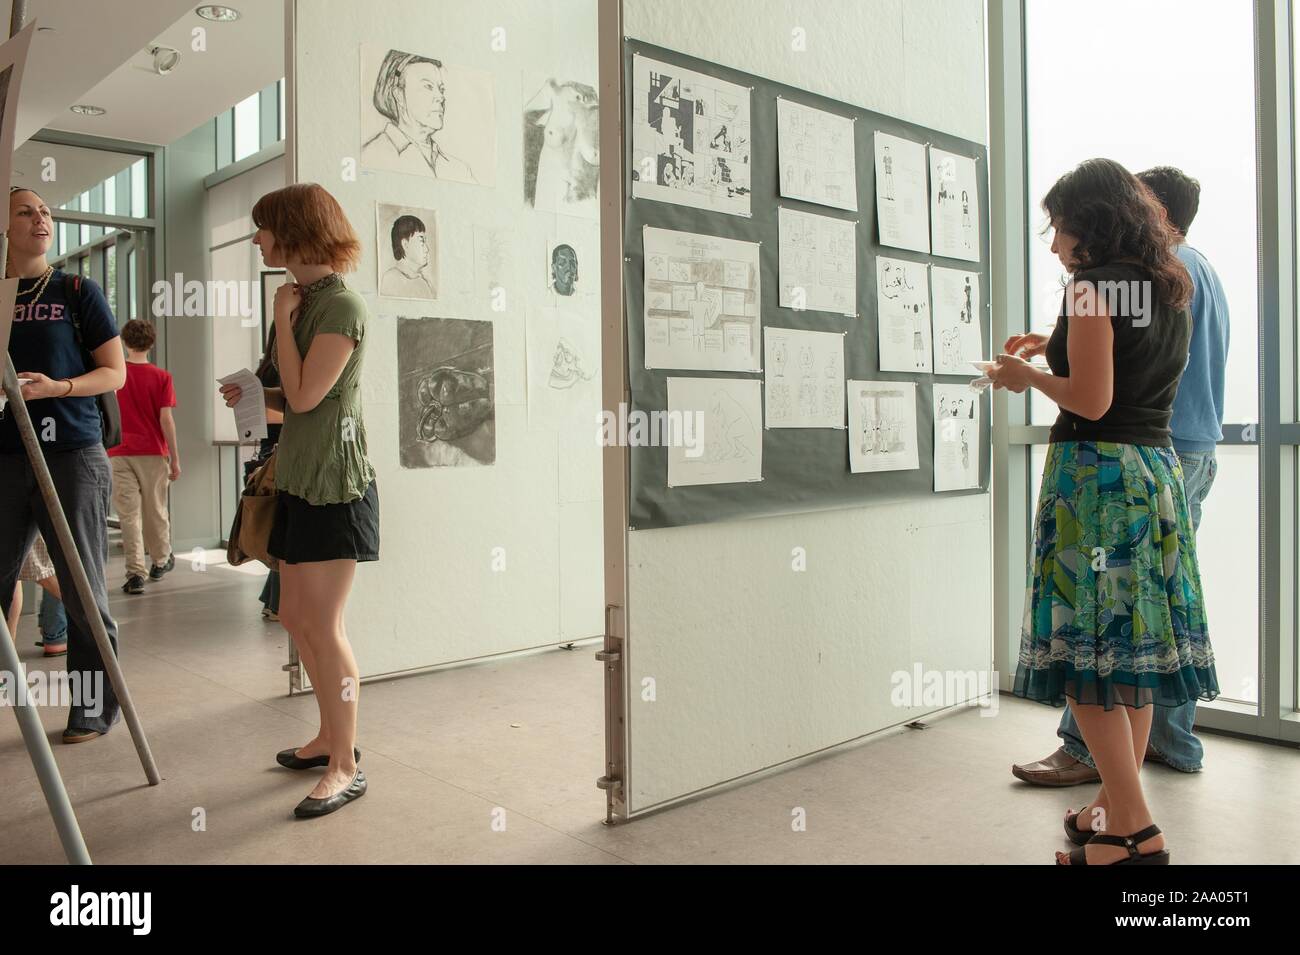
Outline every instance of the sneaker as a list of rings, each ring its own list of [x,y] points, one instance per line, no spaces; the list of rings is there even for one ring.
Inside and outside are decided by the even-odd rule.
[[[145,583],[144,578],[139,575],[132,575],[121,588],[125,594],[138,595],[145,593]]]
[[[165,564],[160,565],[154,564],[149,571],[149,578],[154,581],[161,580],[164,575],[174,569],[175,565],[175,559],[174,554],[170,554]]]

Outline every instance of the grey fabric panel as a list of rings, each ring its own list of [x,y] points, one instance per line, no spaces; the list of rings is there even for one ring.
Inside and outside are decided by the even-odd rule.
[[[624,158],[626,191],[624,276],[630,409],[648,412],[667,409],[667,377],[763,378],[759,375],[644,368],[644,270],[642,229],[648,226],[761,242],[761,325],[824,331],[845,331],[845,378],[916,382],[919,470],[861,474],[850,473],[846,431],[830,429],[785,429],[763,430],[762,482],[667,488],[667,448],[638,446],[630,449],[630,528],[636,530],[923,498],[933,494],[933,432],[932,383],[963,383],[968,377],[878,372],[876,312],[876,254],[980,273],[981,289],[980,329],[986,355],[990,331],[989,219],[987,149],[982,145],[648,44],[624,40],[624,82],[628,94],[624,122],[630,148]],[[751,219],[631,197],[631,128],[632,58],[637,53],[751,87]],[[874,131],[879,130],[977,159],[981,262],[974,263],[879,246],[875,218]],[[778,207],[857,221],[858,319],[778,307]],[[777,168],[777,102],[778,96],[855,119],[858,213],[780,198]],[[980,487],[946,494],[987,494],[990,478],[990,392],[981,394]]]

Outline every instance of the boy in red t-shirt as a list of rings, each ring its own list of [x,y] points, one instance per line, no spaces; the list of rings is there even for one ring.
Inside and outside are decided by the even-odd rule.
[[[152,563],[147,573],[150,580],[158,581],[176,565],[171,549],[167,494],[169,481],[178,480],[181,471],[173,408],[177,405],[171,375],[147,361],[156,337],[152,324],[135,318],[122,327],[121,338],[127,349],[125,386],[117,393],[121,411],[123,443],[109,450],[113,475],[113,501],[120,520],[126,559],[126,582],[122,589],[127,594],[144,593],[146,569],[143,555],[147,546]]]

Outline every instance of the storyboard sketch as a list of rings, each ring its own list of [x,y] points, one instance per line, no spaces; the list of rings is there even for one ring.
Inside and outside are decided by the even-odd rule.
[[[851,317],[856,317],[856,222],[801,212],[781,207],[779,211],[779,306],[797,309],[834,312]]]
[[[780,192],[782,196],[857,212],[854,120],[782,98],[777,98],[778,160],[780,175]]]
[[[931,331],[928,272],[926,264],[877,256],[877,278],[879,365],[880,371],[911,372],[931,372]]]
[[[681,431],[692,439],[673,443],[668,447],[668,487],[762,481],[762,434],[761,385],[759,379],[667,377],[667,400],[670,419],[689,422]]]
[[[495,462],[495,384],[492,322],[436,318],[397,319],[399,431],[400,466],[407,468],[487,465]]]
[[[876,195],[880,244],[926,253],[930,253],[929,208],[926,186],[926,152],[923,144],[877,131],[874,137]]]
[[[916,384],[911,382],[848,380],[847,385],[848,429],[850,472],[858,473],[919,469],[919,462],[916,408]]]
[[[431,300],[438,298],[438,240],[436,211],[431,209],[376,203],[376,233],[377,287],[381,296],[408,299]]]
[[[526,203],[537,210],[594,217],[598,215],[597,199],[599,171],[599,110],[598,95],[593,85],[549,77],[526,84],[523,122],[523,184]]]
[[[646,368],[686,369],[761,372],[760,337],[760,293],[759,244],[700,234],[671,231],[647,226],[643,228],[645,359]]]
[[[636,54],[633,58],[632,145],[632,197],[650,199],[749,217],[751,192],[750,89]]]
[[[496,128],[492,73],[443,63],[440,59],[364,43],[360,51],[361,163],[363,167],[486,186],[496,184]]]
[[[765,361],[765,428],[845,428],[844,403],[844,333],[824,332],[768,327],[764,329]]]
[[[979,487],[980,415],[979,393],[971,389],[968,384],[950,384],[934,383],[933,388],[934,420],[934,491],[939,492]]]
[[[980,261],[980,227],[976,164],[974,159],[930,147],[930,169],[932,244],[933,254],[972,261]]]
[[[942,375],[963,375],[969,377],[972,371],[971,362],[984,359],[981,335],[979,274],[934,266],[931,270],[934,373]]]
[[[595,419],[600,406],[600,326],[595,320],[559,309],[529,308],[527,315],[527,365],[529,426],[558,428],[571,424],[579,427]]]

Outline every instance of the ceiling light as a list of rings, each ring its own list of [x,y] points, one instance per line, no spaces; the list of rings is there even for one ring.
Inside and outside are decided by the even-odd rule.
[[[76,114],[88,116],[100,116],[106,113],[106,109],[101,107],[87,104],[74,104],[69,109]]]
[[[180,59],[180,53],[175,49],[163,46],[155,46],[148,49],[153,58],[153,70],[160,76],[165,76],[174,70]]]
[[[231,7],[215,4],[205,4],[195,9],[196,14],[206,20],[218,22],[232,22],[240,18],[240,13]]]

